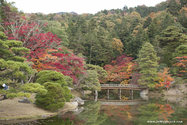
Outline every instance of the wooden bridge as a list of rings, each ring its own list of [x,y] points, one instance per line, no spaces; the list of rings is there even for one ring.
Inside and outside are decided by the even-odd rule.
[[[102,90],[103,89],[127,89],[140,90],[144,90],[148,88],[144,87],[138,85],[126,84],[100,84]]]
[[[119,100],[121,100],[121,89],[126,89],[130,90],[130,99],[133,99],[133,90],[141,90],[141,94],[142,92],[143,91],[148,89],[145,87],[139,86],[139,85],[125,84],[100,84],[102,90],[103,89],[107,89],[106,97],[108,101],[109,99],[109,90],[112,89],[118,89]]]

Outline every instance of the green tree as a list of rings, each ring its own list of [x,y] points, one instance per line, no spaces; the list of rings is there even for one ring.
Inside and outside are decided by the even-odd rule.
[[[87,70],[93,70],[97,72],[97,76],[100,81],[100,82],[104,80],[107,76],[107,74],[106,70],[102,69],[104,68],[97,65],[87,64],[83,66],[85,67],[84,68]]]
[[[95,90],[100,91],[101,89],[100,83],[97,75],[98,75],[96,71],[92,70],[87,70],[86,73],[86,75],[82,77],[84,78],[79,82],[81,82],[80,87],[84,89],[84,90],[88,90],[95,91]]]
[[[35,70],[34,70],[28,65],[32,65],[30,63],[26,62],[26,58],[23,57],[25,53],[29,53],[29,49],[21,46],[23,45],[21,41],[9,40],[4,40],[7,38],[4,33],[0,32],[0,84],[7,83],[15,83],[14,81],[20,82],[23,84],[29,82],[30,82],[30,77],[33,77]]]
[[[159,39],[160,43],[159,41],[159,46],[165,50],[164,57],[162,61],[162,62],[167,64],[170,67],[172,64],[172,54],[179,45],[183,44],[183,42],[185,42],[185,38],[184,41],[181,41],[180,40],[182,36],[183,36],[181,32],[183,32],[177,27],[173,26],[169,26],[164,30],[163,29],[162,34],[160,38]]]
[[[162,19],[161,24],[161,29],[159,30],[165,30],[168,26],[172,26],[174,23],[174,18],[170,15],[172,14],[168,14]]]
[[[150,17],[148,17],[144,23],[143,26],[144,29],[148,27],[151,23],[152,22],[152,18]]]
[[[40,71],[36,76],[37,78],[36,82],[41,84],[42,85],[46,82],[58,83],[59,84],[63,87],[63,86],[67,86],[67,84],[65,80],[64,79],[64,75],[62,73],[54,71],[48,70],[42,70],[44,71]]]
[[[118,27],[116,30],[117,30],[117,36],[119,36],[119,39],[120,37],[122,43],[125,45],[124,42],[126,40],[130,33],[129,34],[129,29],[127,19],[126,21],[124,17],[122,20],[122,22]],[[113,38],[114,38],[114,37],[113,36]]]
[[[187,45],[180,45],[180,46],[176,48],[174,54],[173,52],[173,57],[178,57],[187,56]]]
[[[153,40],[156,34],[156,31],[157,27],[155,26],[157,26],[153,21],[148,27],[147,33],[149,37],[150,41],[152,38]]]
[[[181,6],[182,7],[183,7],[187,4],[187,0],[180,0]]]
[[[156,83],[155,80],[158,79],[157,71],[158,63],[159,58],[157,56],[156,51],[155,51],[153,46],[148,42],[146,43],[142,46],[142,48],[139,53],[138,57],[140,57],[137,60],[139,67],[140,73],[143,75],[141,75],[139,80],[137,81],[142,85],[146,85],[150,88],[154,88]]]
[[[63,90],[63,89],[59,83],[46,82],[43,84],[45,88],[47,91],[47,93],[45,94],[37,93],[35,98],[36,98],[35,104],[38,106],[48,110],[56,111],[58,109],[63,107],[65,103],[66,99],[65,101]]]
[[[171,0],[168,5],[167,8],[169,9],[167,11],[171,13],[172,15],[177,16],[178,14],[178,12],[180,9],[181,8],[179,4],[177,4],[175,0]]]
[[[135,58],[136,58],[138,51],[138,47],[139,49],[138,44],[137,42],[136,44],[136,39],[133,35],[129,35],[129,36],[126,41],[125,43],[124,50],[125,48],[125,53]]]
[[[42,22],[47,22],[48,24],[45,28],[44,26],[44,31],[47,32],[51,32],[56,35],[58,36],[56,37],[58,37],[64,42],[60,43],[64,46],[68,46],[69,44],[68,36],[66,32],[64,27],[62,26],[61,25],[58,21],[49,21],[45,20]]]

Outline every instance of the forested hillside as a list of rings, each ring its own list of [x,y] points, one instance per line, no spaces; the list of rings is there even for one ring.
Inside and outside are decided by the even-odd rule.
[[[25,84],[38,82],[39,74],[46,74],[45,70],[59,72],[64,75],[59,78],[66,80],[67,84],[60,85],[64,88],[64,86],[76,86],[77,88],[93,90],[100,90],[100,83],[129,84],[134,84],[143,85],[155,89],[161,88],[162,89],[172,87],[171,82],[175,79],[182,83],[186,80],[187,46],[187,0],[168,0],[152,7],[142,5],[132,8],[125,6],[120,9],[102,10],[94,15],[85,13],[79,15],[75,13],[52,13],[47,15],[40,13],[28,13],[18,12],[17,8],[10,3],[5,2],[1,2],[1,6],[0,59],[0,85],[6,83],[16,89],[9,92],[17,93],[21,86]],[[52,78],[52,74],[51,79],[39,85],[49,86],[56,82],[58,78]],[[126,3],[120,3],[123,5]]]

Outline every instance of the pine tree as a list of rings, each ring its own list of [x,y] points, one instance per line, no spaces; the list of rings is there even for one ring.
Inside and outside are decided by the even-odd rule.
[[[142,85],[146,85],[150,88],[154,88],[156,83],[155,80],[158,79],[157,70],[159,57],[158,59],[156,52],[153,47],[149,42],[146,42],[143,46],[139,53],[139,59],[138,57],[137,61],[139,65],[139,67],[140,73],[143,75],[141,75],[139,80],[137,81]]]
[[[172,14],[167,14],[163,20],[161,22],[161,31],[166,29],[168,26],[172,26],[174,24],[174,20],[172,16],[170,15]]]
[[[172,66],[172,54],[179,45],[183,44],[183,42],[185,42],[185,37],[183,37],[182,33],[181,33],[182,31],[177,27],[173,26],[169,26],[164,30],[163,29],[162,34],[160,38],[159,39],[160,43],[159,44],[160,48],[164,49],[165,51],[163,56],[162,63],[166,63],[169,67]],[[183,41],[181,38],[184,38],[184,39]]]
[[[21,46],[23,45],[21,41],[10,40],[6,40],[6,37],[4,33],[0,32],[0,84],[7,83],[15,83],[11,80],[15,80],[19,82],[22,81],[22,85],[25,82],[29,82],[29,77],[32,77],[33,73],[34,75],[34,71],[29,65],[29,63],[25,62],[26,58],[23,58],[24,54],[29,52],[29,49]]]
[[[175,0],[171,0],[167,7],[169,9],[167,11],[171,13],[172,15],[177,16],[178,14],[178,12],[181,8],[179,4],[177,4]]]
[[[173,26],[169,26],[164,30],[162,31],[162,35],[159,40],[160,42],[160,47],[164,48],[165,47],[168,49],[166,50],[173,53],[176,48],[181,44],[183,43],[180,42],[181,36],[182,38],[182,33],[181,33],[182,31],[177,27]]]
[[[182,7],[186,5],[187,4],[187,0],[180,0],[181,6]]]
[[[152,18],[150,17],[148,17],[144,23],[143,26],[144,29],[148,27],[151,23],[152,22]]]

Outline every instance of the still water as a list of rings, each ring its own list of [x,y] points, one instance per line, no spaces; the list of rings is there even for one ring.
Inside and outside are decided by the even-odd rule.
[[[129,101],[128,91],[122,91],[122,100],[120,101],[118,100],[118,96],[116,92],[110,92],[110,96],[109,100],[104,100],[106,95],[104,90],[99,95],[99,101],[95,102],[96,101],[86,101],[83,107],[79,107],[79,111],[68,112],[64,114],[60,114],[54,117],[45,119],[41,119],[30,122],[13,124],[14,125],[70,125],[153,125],[161,125],[165,124],[180,125],[187,125],[187,98],[181,97],[170,96],[164,97],[151,97],[147,100],[140,99],[139,92],[134,92],[133,99]]]

